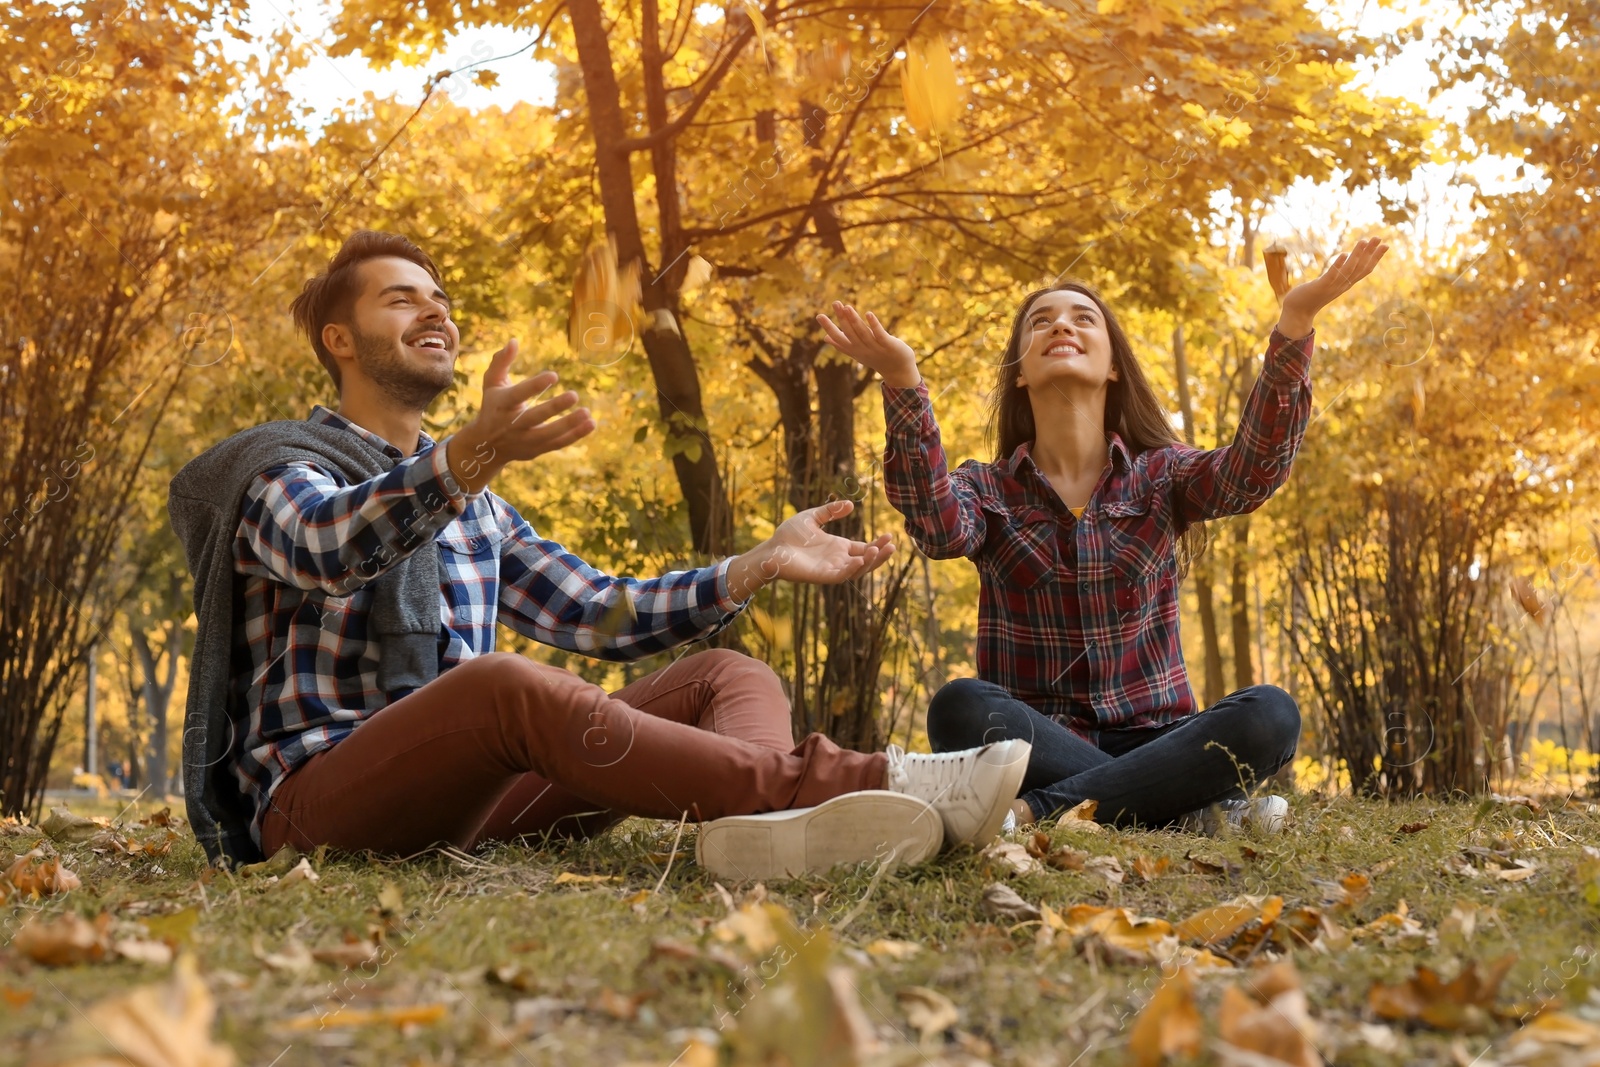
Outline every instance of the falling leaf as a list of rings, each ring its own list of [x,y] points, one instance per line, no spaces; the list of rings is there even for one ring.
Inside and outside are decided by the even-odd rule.
[[[982,899],[981,906],[984,913],[997,918],[1019,921],[1029,921],[1038,920],[1041,916],[1040,910],[1020,897],[1013,889],[1001,883],[993,883],[985,888]]]
[[[1290,286],[1286,262],[1288,249],[1278,241],[1275,241],[1263,251],[1263,260],[1270,286],[1280,303],[1289,290]]]
[[[1248,973],[1244,987],[1230,985],[1225,989],[1219,1011],[1220,1055],[1224,1063],[1243,1061],[1262,1064],[1283,1064],[1289,1067],[1323,1067],[1323,1061],[1316,1047],[1320,1029],[1309,1014],[1307,1000],[1292,962],[1285,961]],[[1255,1054],[1259,1059],[1248,1060],[1238,1052]]]
[[[983,858],[990,861],[1010,873],[1025,875],[1043,871],[1043,866],[1023,844],[996,840],[981,852]]]
[[[90,962],[98,962],[106,958],[110,949],[107,935],[111,919],[109,914],[100,914],[93,923],[74,913],[67,913],[54,920],[45,920],[38,916],[32,917],[14,936],[12,944],[21,953],[38,963],[51,967],[69,966]]]
[[[109,820],[102,818],[87,818],[72,812],[66,808],[53,808],[48,816],[39,826],[53,840],[71,843],[83,843],[110,826]]]
[[[1510,581],[1510,586],[1514,596],[1527,614],[1537,622],[1543,622],[1546,612],[1546,607],[1541,601],[1537,594],[1531,581],[1524,576],[1515,576]]]
[[[914,986],[900,989],[896,994],[897,1001],[911,1026],[918,1031],[923,1042],[952,1028],[959,1022],[959,1012],[954,1003],[942,994],[926,987]]]
[[[1435,972],[1424,966],[1417,966],[1415,974],[1398,985],[1373,984],[1368,990],[1368,1005],[1375,1015],[1384,1019],[1423,1024],[1441,1030],[1477,1031],[1487,1027],[1488,1016],[1500,985],[1516,958],[1513,952],[1485,965],[1481,975],[1476,962],[1468,960],[1456,978],[1447,983]]]
[[[1192,1057],[1199,1053],[1201,1044],[1201,1019],[1194,1001],[1192,975],[1181,967],[1175,974],[1160,985],[1135,1021],[1130,1031],[1128,1047],[1129,1061],[1137,1067],[1158,1067],[1166,1058],[1180,1055]]]
[[[903,940],[877,939],[867,945],[865,950],[871,957],[899,961],[909,959],[922,951],[922,946],[917,943]]]
[[[954,127],[962,106],[961,97],[949,49],[942,39],[936,37],[925,44],[914,42],[906,44],[906,55],[901,68],[903,93],[907,121],[920,132],[940,137]]]
[[[1410,405],[1414,424],[1421,424],[1425,409],[1425,389],[1421,376],[1414,380],[1412,393],[1410,399]]]
[[[681,337],[682,335],[676,319],[670,309],[664,308],[659,308],[650,313],[645,332],[662,332]]]
[[[752,23],[764,64],[770,65],[766,47],[767,27],[767,21],[757,0],[744,0],[743,6],[745,11]]]
[[[499,85],[498,73],[488,70],[481,70],[474,73],[473,79],[479,86],[487,88],[493,88]]]
[[[1370,879],[1366,874],[1357,872],[1346,875],[1337,883],[1318,883],[1323,887],[1325,903],[1336,913],[1348,913],[1363,903],[1370,897],[1372,890]]]
[[[139,987],[129,992],[103,1000],[74,1015],[68,1027],[29,1062],[32,1067],[232,1067],[236,1060],[230,1047],[212,1042],[211,1031],[216,1005],[199,976],[193,956],[181,956],[168,983]]]
[[[42,849],[34,849],[17,859],[4,873],[0,888],[8,883],[21,893],[33,897],[41,897],[70,891],[81,887],[81,882],[77,875],[63,866],[60,857],[47,857]]]
[[[580,259],[573,284],[569,322],[569,343],[573,350],[583,356],[613,356],[627,348],[633,341],[633,316],[640,302],[641,291],[638,260],[633,260],[624,268],[619,269],[615,239],[608,234],[605,239],[592,242]]]
[[[691,292],[701,287],[709,281],[713,272],[712,265],[705,259],[698,255],[692,255],[687,263],[682,283],[679,288],[679,293],[686,293]]]

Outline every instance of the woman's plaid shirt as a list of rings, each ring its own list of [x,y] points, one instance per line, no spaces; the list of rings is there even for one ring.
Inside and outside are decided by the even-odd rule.
[[[350,429],[398,461],[391,471],[353,486],[338,474],[301,463],[263,471],[246,495],[233,551],[241,606],[235,615],[232,700],[240,735],[234,747],[236,778],[257,807],[256,838],[267,799],[291,770],[348,735],[365,719],[409,692],[381,692],[376,682],[380,651],[368,625],[375,577],[413,551],[435,551],[442,561],[438,673],[495,649],[496,620],[541,643],[605,660],[633,660],[706,637],[730,622],[743,605],[728,596],[727,562],[643,581],[606,575],[536,532],[512,507],[489,490],[467,497],[449,475],[445,450],[424,433],[417,453],[409,456],[330,410],[317,406],[309,421]],[[419,501],[447,498],[448,506],[431,513]],[[363,561],[390,560],[369,574]]]
[[[911,539],[932,558],[970,557],[980,570],[977,673],[1092,741],[1100,729],[1154,727],[1198,711],[1184,663],[1180,638],[1175,541],[1192,522],[1254,511],[1285,482],[1308,423],[1311,401],[1309,370],[1314,335],[1291,341],[1274,329],[1263,365],[1231,445],[1207,451],[1179,444],[1131,455],[1118,434],[1111,434],[1109,462],[1078,521],[1032,462],[1026,443],[1001,463],[968,462],[949,472],[925,382],[906,390],[883,387],[886,423],[885,480],[889,502],[904,515]]]

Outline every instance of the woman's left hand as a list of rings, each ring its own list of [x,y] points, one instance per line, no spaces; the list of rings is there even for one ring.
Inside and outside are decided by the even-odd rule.
[[[1389,249],[1379,238],[1367,238],[1357,242],[1351,251],[1336,255],[1322,275],[1290,289],[1283,297],[1278,328],[1286,337],[1299,338],[1311,333],[1316,314],[1352,288],[1359,281],[1369,275]]]

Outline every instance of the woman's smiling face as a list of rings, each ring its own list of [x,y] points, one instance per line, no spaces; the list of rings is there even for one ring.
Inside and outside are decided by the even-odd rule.
[[[1076,383],[1094,386],[1119,377],[1113,365],[1110,337],[1104,315],[1093,299],[1083,293],[1067,289],[1042,294],[1028,310],[1020,339],[1019,384],[1034,389],[1052,383]]]

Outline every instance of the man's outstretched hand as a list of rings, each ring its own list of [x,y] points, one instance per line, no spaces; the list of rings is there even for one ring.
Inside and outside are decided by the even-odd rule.
[[[570,445],[593,431],[596,424],[587,408],[574,408],[578,395],[570,390],[531,406],[530,402],[557,384],[557,373],[547,370],[513,383],[509,371],[517,355],[518,343],[514,339],[495,354],[484,376],[482,404],[476,418],[449,439],[448,458],[451,473],[469,495],[483,489],[498,471],[511,462],[529,460]]]
[[[869,572],[888,560],[895,549],[887,533],[870,542],[856,541],[825,532],[822,524],[844,518],[855,508],[850,500],[838,500],[798,513],[781,524],[772,537],[755,548],[733,559],[728,572],[729,591],[736,600],[746,600],[772,581],[780,579],[817,584],[839,584]]]

